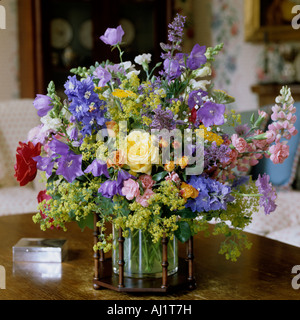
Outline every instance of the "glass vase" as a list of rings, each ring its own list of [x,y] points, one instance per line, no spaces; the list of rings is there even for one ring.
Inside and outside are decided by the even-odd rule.
[[[162,277],[162,242],[153,243],[150,233],[146,230],[134,230],[133,232],[129,231],[129,236],[124,238],[125,240],[123,244],[124,250],[124,259],[125,263],[124,268],[124,276],[135,278],[150,278],[148,277],[157,278]],[[167,249],[168,253],[168,275],[171,275],[177,272],[178,268],[178,244],[175,236],[174,239],[168,241]],[[113,227],[113,245],[112,256],[113,272],[117,274],[119,273],[119,254],[118,231]]]

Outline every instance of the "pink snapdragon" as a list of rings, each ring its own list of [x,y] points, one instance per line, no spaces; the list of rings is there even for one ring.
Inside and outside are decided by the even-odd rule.
[[[122,190],[123,195],[125,196],[127,200],[133,200],[136,196],[136,198],[141,195],[140,194],[139,186],[138,182],[137,182],[132,179],[129,179],[125,181],[124,182]]]
[[[297,119],[297,117],[293,114],[297,111],[293,104],[293,100],[290,96],[290,91],[286,92],[285,93],[283,89],[282,94],[283,95],[276,98],[276,102],[281,102],[282,104],[281,106],[277,104],[272,107],[272,112],[271,118],[274,122],[268,126],[267,137],[268,142],[271,143],[274,141],[277,143],[279,143],[282,137],[288,140],[293,136],[297,134],[298,132],[294,125]]]
[[[285,161],[284,160],[288,158],[289,154],[289,147],[287,144],[277,143],[276,144],[271,146],[269,150],[270,154],[271,153],[270,157],[271,161],[275,164],[281,164]]]
[[[239,153],[242,153],[246,151],[248,146],[248,144],[244,138],[240,137],[236,134],[233,134],[231,138],[233,146],[234,146]]]

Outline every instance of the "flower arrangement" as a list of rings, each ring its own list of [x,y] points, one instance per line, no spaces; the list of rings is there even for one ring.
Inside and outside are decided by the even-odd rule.
[[[56,94],[54,82],[49,83],[47,95],[37,95],[34,104],[42,123],[28,133],[28,142],[21,142],[17,150],[15,176],[22,186],[36,178],[37,170],[41,171],[46,181],[46,189],[38,194],[38,213],[32,218],[44,231],[48,228],[59,228],[66,230],[67,222],[76,221],[81,228],[93,226],[93,214],[98,213],[101,230],[99,242],[94,249],[110,250],[112,246],[112,235],[105,233],[105,223],[110,222],[123,229],[125,237],[130,231],[142,229],[149,232],[154,243],[164,235],[184,242],[200,231],[209,232],[210,221],[215,221],[213,234],[225,234],[225,241],[221,243],[220,252],[234,262],[244,248],[250,248],[251,244],[241,231],[251,223],[251,215],[262,205],[267,215],[276,209],[276,193],[266,174],[254,181],[247,174],[249,167],[256,165],[263,156],[270,158],[274,163],[282,163],[289,155],[288,140],[297,133],[294,124],[296,120],[292,97],[289,88],[283,87],[273,109],[272,122],[264,132],[260,129],[268,115],[263,111],[259,111],[257,116],[253,115],[249,125],[241,125],[239,113],[225,109],[234,99],[222,90],[214,89],[210,79],[211,64],[222,48],[222,44],[210,49],[196,44],[190,53],[182,53],[182,41],[185,18],[178,14],[169,26],[168,43],[162,45],[162,62],[157,64],[151,69],[151,54],[142,54],[133,59],[138,68],[131,62],[122,60],[123,53],[121,45],[124,32],[121,26],[107,29],[101,40],[120,52],[120,63],[102,62],[90,67],[73,69],[64,86],[67,99],[63,100]],[[235,129],[234,134],[225,133],[229,126]]]

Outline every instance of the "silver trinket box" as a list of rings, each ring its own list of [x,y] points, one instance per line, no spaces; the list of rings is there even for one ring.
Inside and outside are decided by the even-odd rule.
[[[34,238],[21,238],[13,247],[13,261],[16,262],[60,262],[64,261],[67,257],[67,239],[56,239]]]

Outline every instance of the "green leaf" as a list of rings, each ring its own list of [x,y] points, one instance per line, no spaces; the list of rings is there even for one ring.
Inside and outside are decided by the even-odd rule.
[[[94,215],[92,214],[90,214],[88,215],[82,219],[78,221],[77,222],[79,226],[82,230],[82,231],[87,227],[91,229],[95,228],[94,227]]]
[[[250,122],[253,127],[255,121],[255,117],[254,112],[251,116],[250,121]]]
[[[98,206],[101,212],[102,212],[106,215],[113,215],[114,211],[113,206],[114,208],[114,203],[111,199],[103,197],[98,194],[97,198],[96,199],[96,203]]]
[[[178,228],[174,233],[178,240],[184,243],[190,238],[192,234],[188,222],[184,221],[179,221],[178,223],[177,221],[178,227]]]
[[[159,181],[163,179],[168,173],[167,171],[163,171],[161,172],[160,172],[154,175],[152,178],[154,181]]]
[[[197,213],[192,212],[189,208],[185,208],[185,209],[178,211],[175,213],[178,214],[181,218],[188,219],[193,219],[197,217]]]

